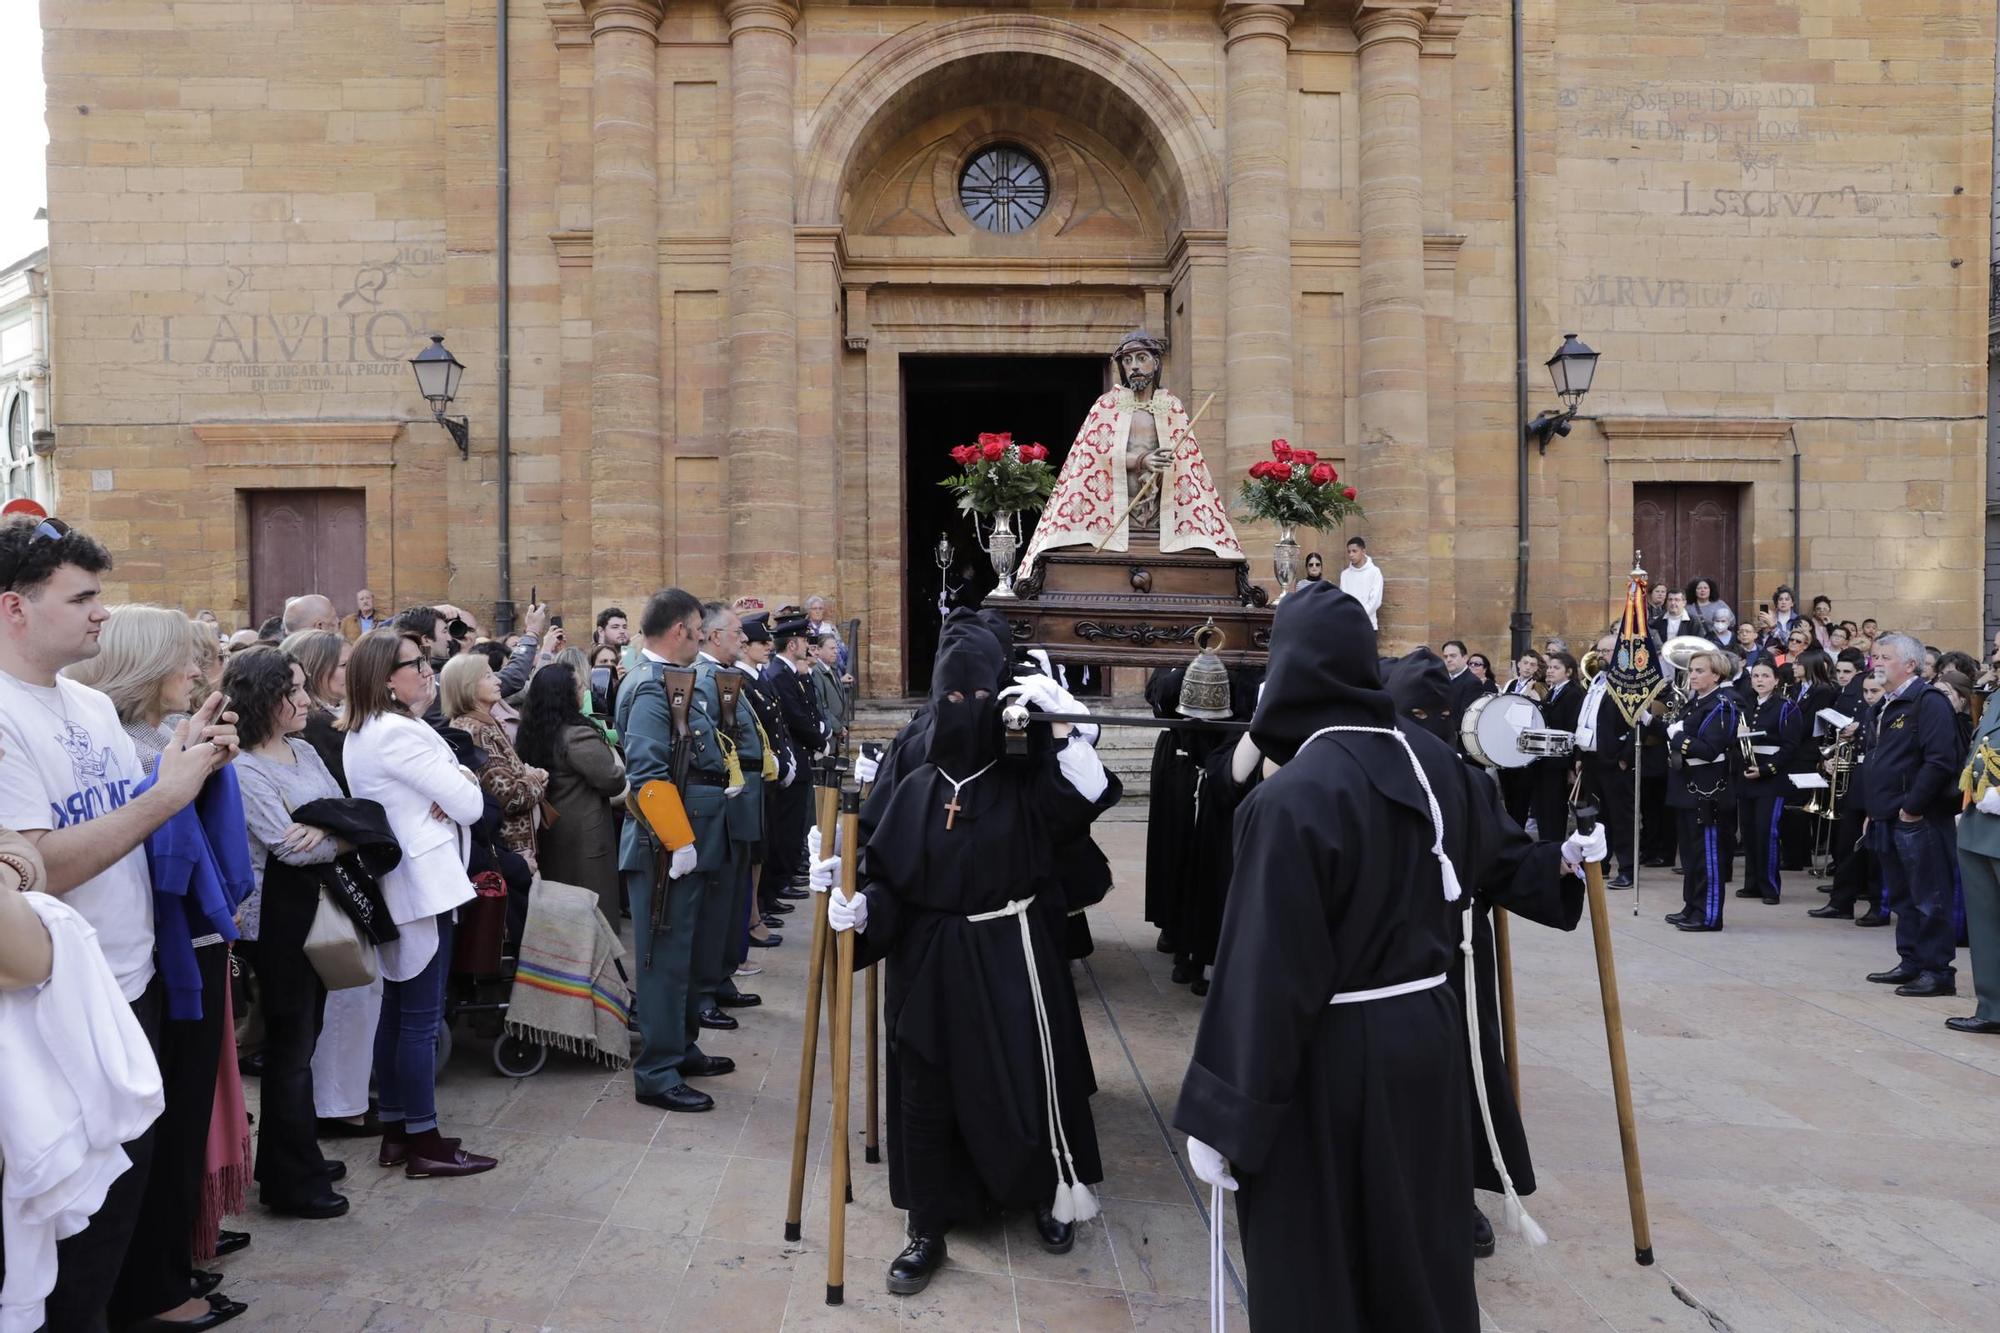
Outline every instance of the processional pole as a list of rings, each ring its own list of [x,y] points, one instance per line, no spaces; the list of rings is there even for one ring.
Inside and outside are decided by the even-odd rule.
[[[828,968],[828,894],[814,893],[812,909],[813,918],[805,1001],[804,1027],[798,1079],[793,1150],[784,1237],[789,1242],[800,1241],[805,1179],[820,1016],[822,988]],[[840,796],[838,772],[830,765],[815,766],[816,819],[823,851],[830,851],[835,846],[837,809]]]

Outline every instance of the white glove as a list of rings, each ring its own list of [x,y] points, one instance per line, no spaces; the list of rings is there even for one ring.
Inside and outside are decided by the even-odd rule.
[[[857,892],[851,899],[838,891],[830,895],[827,923],[836,931],[852,930],[858,933],[865,933],[868,914],[868,902],[865,894]]]
[[[725,788],[725,799],[733,799],[741,795],[745,789],[745,785],[740,784]]]
[[[810,888],[815,892],[828,892],[839,877],[843,859],[837,854],[820,859],[814,859],[810,867],[809,880]]]
[[[1676,720],[1667,727],[1666,733],[1669,740],[1678,738],[1681,734],[1684,728],[1684,724],[1680,720]]]
[[[1256,771],[1261,754],[1246,731],[1239,739],[1232,753],[1231,764],[1231,780],[1239,786],[1247,783]]]
[[[695,870],[698,858],[695,846],[690,844],[672,852],[669,870],[669,880],[676,880]]]
[[[1991,815],[2000,815],[2000,784],[1990,788],[1986,794],[1980,798],[1975,807],[1981,812]]]
[[[795,762],[789,762],[784,765],[780,782],[781,788],[788,788],[797,776],[798,766]]]
[[[1011,699],[1033,705],[1042,711],[1071,714],[1084,713],[1088,711],[1063,687],[1050,676],[1027,675],[1015,678],[1015,683],[1000,692],[998,698],[1003,704]],[[1072,732],[1094,746],[1100,730],[1095,724],[1076,724]]]
[[[880,760],[863,751],[855,759],[853,769],[857,783],[866,784],[874,782],[879,772]]]
[[[1588,835],[1581,832],[1571,834],[1562,844],[1561,855],[1566,868],[1574,870],[1586,862],[1602,862],[1608,857],[1608,841],[1603,824],[1599,822]]]
[[[820,859],[822,849],[820,828],[817,824],[809,825],[807,841],[808,859],[809,864]]]
[[[1213,1148],[1197,1138],[1190,1136],[1188,1140],[1188,1154],[1191,1167],[1197,1177],[1207,1184],[1234,1192],[1239,1186],[1231,1172],[1229,1162]]]

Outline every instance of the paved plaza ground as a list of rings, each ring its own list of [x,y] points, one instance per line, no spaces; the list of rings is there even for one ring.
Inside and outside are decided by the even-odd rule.
[[[231,1294],[252,1303],[242,1330],[778,1330],[919,1328],[954,1331],[1200,1330],[1207,1327],[1205,1201],[1166,1130],[1202,1002],[1171,982],[1141,913],[1144,824],[1131,818],[1099,828],[1119,886],[1092,919],[1098,950],[1075,974],[1101,1091],[1094,1102],[1106,1171],[1102,1218],[1083,1227],[1072,1255],[1043,1254],[1024,1220],[951,1235],[951,1262],[920,1297],[885,1295],[882,1273],[903,1239],[882,1166],[866,1165],[856,1141],[845,1306],[826,1306],[826,1117],[823,1064],[803,1244],[782,1241],[801,1029],[805,934],[761,955],[763,1006],[708,1048],[738,1061],[736,1074],[703,1083],[719,1103],[709,1115],[668,1115],[635,1104],[628,1076],[555,1055],[540,1075],[518,1082],[494,1076],[484,1043],[464,1032],[439,1094],[447,1131],[504,1160],[493,1173],[460,1181],[414,1182],[373,1165],[373,1141],[335,1143],[350,1164],[351,1215],[331,1222],[291,1222],[251,1209],[252,1248],[223,1262]],[[1681,935],[1659,921],[1678,896],[1661,872],[1648,872],[1638,918],[1629,893],[1612,894],[1613,922],[1657,1265],[1634,1265],[1588,921],[1570,937],[1523,925],[1514,931],[1526,1118],[1542,1184],[1529,1206],[1553,1239],[1535,1252],[1510,1234],[1478,1269],[1484,1328],[1507,1330],[1994,1330],[2000,1321],[2000,1039],[1958,1036],[1941,1024],[1972,1001],[1899,999],[1861,976],[1894,961],[1889,933],[1806,919],[1815,881],[1796,877],[1781,907],[1732,899],[1724,934]]]

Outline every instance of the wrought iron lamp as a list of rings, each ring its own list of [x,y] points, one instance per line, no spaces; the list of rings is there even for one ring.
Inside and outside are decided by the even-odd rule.
[[[1563,344],[1546,363],[1556,392],[1566,406],[1561,410],[1545,410],[1525,425],[1525,430],[1537,439],[1539,452],[1544,454],[1553,436],[1567,437],[1581,400],[1590,390],[1599,354],[1579,341],[1575,333],[1565,333]]]
[[[410,361],[422,395],[431,407],[436,421],[444,426],[460,449],[462,459],[469,456],[469,419],[463,416],[451,417],[445,412],[456,396],[465,368],[443,344],[442,335],[432,334],[429,345]]]

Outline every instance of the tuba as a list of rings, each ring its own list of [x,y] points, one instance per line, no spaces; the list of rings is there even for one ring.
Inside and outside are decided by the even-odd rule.
[[[1664,716],[1664,721],[1670,724],[1678,718],[1686,703],[1687,691],[1684,683],[1692,657],[1698,653],[1716,651],[1715,645],[1707,638],[1697,635],[1681,635],[1668,640],[1660,649],[1659,658],[1672,670],[1673,678],[1670,687],[1671,699]]]

